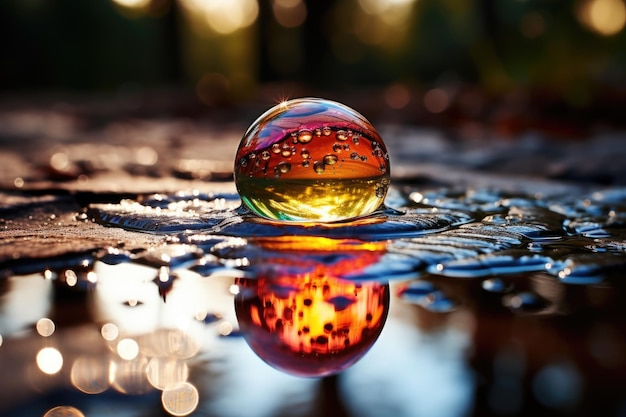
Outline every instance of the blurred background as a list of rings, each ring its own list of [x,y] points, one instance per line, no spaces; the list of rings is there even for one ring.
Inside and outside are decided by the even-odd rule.
[[[33,97],[110,95],[124,111],[153,110],[160,102],[168,112],[206,112],[207,108],[225,108],[304,95],[318,95],[343,101],[372,118],[430,125],[460,125],[460,136],[485,136],[484,122],[501,137],[531,129],[541,130],[552,136],[577,137],[588,135],[590,129],[623,126],[623,109],[626,102],[626,2],[622,0],[140,0],[7,0],[0,3],[0,34],[3,40],[0,82],[4,105]]]

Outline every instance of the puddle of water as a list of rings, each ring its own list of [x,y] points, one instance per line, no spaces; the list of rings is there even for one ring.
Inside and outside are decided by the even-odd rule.
[[[279,223],[263,220],[241,208],[237,197],[230,194],[177,193],[170,195],[151,195],[115,203],[93,203],[64,217],[37,217],[44,204],[58,204],[54,198],[22,196],[2,206],[4,230],[27,230],[28,223],[71,221],[78,233],[82,226],[110,231],[118,243],[77,248],[60,255],[4,258],[0,266],[0,365],[18,380],[0,383],[2,411],[18,415],[56,413],[48,399],[62,390],[85,415],[107,415],[98,411],[106,400],[123,404],[127,395],[150,404],[158,402],[173,416],[205,411],[199,398],[212,398],[225,392],[189,377],[195,372],[224,381],[240,372],[252,372],[266,363],[288,374],[318,378],[347,373],[371,366],[369,350],[374,358],[379,337],[384,347],[386,322],[412,322],[425,339],[445,329],[455,329],[473,340],[473,359],[490,363],[503,342],[521,338],[526,354],[535,356],[528,378],[516,377],[515,384],[528,384],[531,406],[560,410],[561,405],[534,394],[531,386],[542,386],[563,357],[557,348],[570,340],[585,354],[570,367],[581,381],[597,381],[590,369],[580,369],[589,356],[596,362],[604,360],[620,375],[626,373],[626,363],[608,352],[615,346],[626,346],[626,335],[613,323],[623,304],[622,272],[626,266],[624,221],[626,190],[599,191],[583,196],[537,197],[486,190],[459,191],[451,189],[418,190],[391,187],[385,209],[360,219],[329,224]],[[509,326],[548,316],[553,318],[548,333],[558,340],[541,355],[528,328]],[[479,362],[472,365],[489,375],[490,390],[498,392],[501,376]],[[583,320],[576,338],[568,326],[580,311],[589,312],[594,320]],[[37,333],[37,321],[48,317],[57,329],[48,335]],[[580,402],[590,402],[594,388],[584,388]],[[47,237],[23,234],[37,244]],[[489,325],[500,336],[485,337]],[[252,349],[245,352],[236,348],[243,342]],[[67,393],[89,393],[90,400]],[[543,335],[545,323],[533,329]],[[392,369],[404,381],[401,367]],[[20,210],[36,213],[26,219]],[[149,245],[136,236],[153,239]],[[228,370],[217,370],[225,362]]]

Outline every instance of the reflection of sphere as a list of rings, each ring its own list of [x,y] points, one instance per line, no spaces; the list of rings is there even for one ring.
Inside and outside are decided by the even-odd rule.
[[[378,338],[387,316],[389,305],[389,285],[376,282],[359,283],[324,276],[318,277],[281,278],[273,280],[261,278],[239,280],[240,291],[234,300],[240,327],[246,340],[256,354],[273,367],[297,376],[317,377],[338,373],[352,365],[364,355]]]
[[[293,221],[337,221],[369,214],[381,207],[388,189],[390,176],[389,157],[384,143],[372,125],[359,113],[341,104],[324,99],[307,98],[286,101],[274,107],[258,118],[246,132],[237,151],[235,165],[235,181],[243,203],[254,212],[269,219]]]

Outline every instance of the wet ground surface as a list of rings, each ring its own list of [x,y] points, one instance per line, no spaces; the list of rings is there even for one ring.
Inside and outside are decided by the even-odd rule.
[[[243,132],[256,113],[248,108],[241,117],[116,117],[92,107],[83,112],[61,104],[51,108],[19,108],[1,111],[0,197],[0,369],[5,377],[0,380],[0,416],[196,415],[200,416],[351,415],[443,416],[488,415],[626,415],[626,349],[624,272],[626,268],[626,190],[624,134],[606,131],[576,141],[554,140],[534,131],[512,139],[457,140],[436,130],[375,122],[391,153],[392,183],[385,209],[367,218],[330,225],[286,225],[264,221],[242,209],[231,179],[234,153]]]

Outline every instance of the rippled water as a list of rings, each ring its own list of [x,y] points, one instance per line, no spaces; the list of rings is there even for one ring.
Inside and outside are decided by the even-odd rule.
[[[5,258],[0,267],[0,361],[7,371],[23,375],[18,396],[3,382],[0,397],[14,415],[27,415],[49,403],[48,396],[60,391],[86,393],[91,399],[71,397],[74,405],[102,416],[107,393],[140,396],[150,403],[155,395],[169,414],[235,415],[227,405],[209,405],[197,399],[227,394],[228,379],[222,379],[222,392],[200,377],[192,381],[189,368],[201,367],[207,375],[227,374],[244,384],[212,349],[242,335],[260,358],[287,373],[317,377],[341,372],[367,375],[367,367],[348,369],[363,356],[376,358],[376,339],[387,324],[393,333],[399,324],[396,311],[415,308],[422,310],[420,329],[425,334],[462,338],[438,344],[453,350],[452,357],[463,360],[469,335],[473,334],[476,362],[495,357],[488,389],[477,385],[466,375],[467,365],[441,358],[442,364],[463,373],[454,380],[462,383],[455,405],[465,410],[472,407],[468,392],[484,390],[488,412],[507,410],[495,397],[504,385],[525,383],[510,363],[516,363],[537,388],[567,379],[577,394],[575,398],[546,390],[534,394],[533,405],[565,412],[592,400],[582,392],[588,366],[566,350],[557,354],[569,336],[550,341],[545,322],[529,333],[525,317],[574,317],[582,311],[587,315],[581,325],[583,348],[604,368],[625,369],[615,346],[626,346],[626,338],[610,319],[593,326],[589,317],[606,317],[623,312],[623,272],[626,268],[626,189],[599,190],[585,195],[516,195],[491,189],[458,190],[451,188],[416,189],[400,185],[391,189],[385,209],[363,218],[333,224],[277,223],[262,219],[242,208],[237,195],[182,192],[170,195],[148,195],[112,203],[88,203],[65,216],[45,217],[46,223],[69,222],[79,227],[111,228],[119,244],[100,244],[92,239],[90,245],[58,255]],[[521,345],[529,362],[532,342],[486,338],[484,332],[511,332],[511,322],[528,340],[547,338],[549,358],[525,365],[523,360],[496,359]],[[21,212],[51,201],[25,196],[1,207],[5,230],[15,222],[42,221],[23,219]],[[23,338],[41,318],[50,316],[65,332],[63,337],[42,334],[38,327],[36,338],[28,342]],[[133,243],[130,231],[155,240],[159,244]],[[287,345],[297,355],[281,361]],[[261,372],[257,365],[245,367],[250,372]],[[507,340],[502,351],[489,351]],[[611,407],[623,406],[610,396]],[[23,305],[27,293],[33,308]],[[409,378],[398,370],[397,381]],[[46,342],[53,351],[40,352]],[[237,363],[252,361],[244,354]],[[34,242],[48,237],[32,235]],[[527,410],[521,404],[511,412]],[[26,406],[29,395],[37,400]],[[487,327],[476,320],[491,322]]]
[[[224,255],[226,247],[236,251],[238,260],[248,259],[246,265],[236,265],[242,269],[251,268],[264,261],[255,242],[261,238],[290,237],[300,245],[299,250],[316,250],[319,242],[313,238],[307,247],[307,239],[316,237],[385,243],[380,259],[372,265],[350,277],[386,280],[427,273],[451,277],[474,278],[530,272],[546,272],[562,282],[575,284],[609,282],[624,264],[624,209],[626,205],[626,190],[599,191],[583,197],[546,199],[524,196],[514,196],[487,190],[460,192],[438,190],[428,193],[398,192],[393,201],[395,206],[358,220],[327,224],[284,224],[261,219],[242,208],[235,195],[200,195],[196,194],[154,195],[138,200],[126,200],[118,204],[91,204],[86,211],[88,217],[101,224],[152,233],[166,234],[172,243],[196,245],[200,249],[190,247],[166,264],[177,268],[181,258],[187,263],[192,252],[199,250],[209,255],[216,264],[233,266],[233,258]],[[290,245],[277,246],[279,256],[289,256]]]

